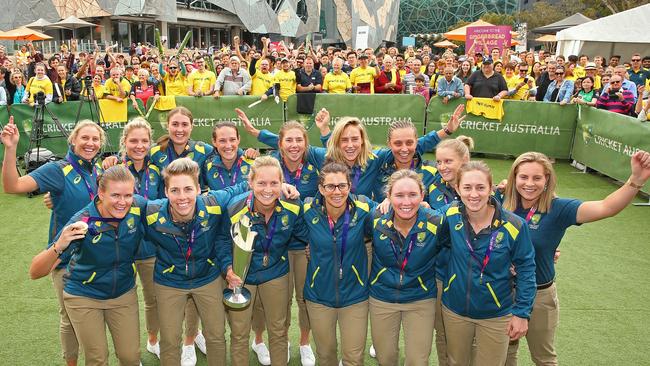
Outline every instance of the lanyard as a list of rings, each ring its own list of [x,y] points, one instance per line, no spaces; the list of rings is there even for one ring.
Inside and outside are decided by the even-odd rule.
[[[282,164],[284,178],[287,183],[292,185],[298,189],[300,182],[301,174],[302,176],[303,163],[301,162],[298,168],[295,173],[295,175],[292,179],[291,174],[291,173],[288,169],[285,164]]]
[[[170,162],[175,160],[179,158],[185,157],[189,152],[189,147],[186,143],[186,145],[183,151],[180,155],[177,155],[173,147],[173,143],[170,142],[167,147],[167,153]]]
[[[361,173],[361,168],[358,166],[354,166],[352,169],[354,173],[352,183],[351,189],[351,193],[356,193],[357,188]]]
[[[143,194],[141,194],[145,199],[148,199],[149,185],[150,178],[149,175],[149,167],[146,161],[144,163],[145,167],[144,172],[144,189]],[[142,187],[141,181],[141,179],[135,187],[135,192],[136,194],[140,194],[140,188],[138,186]],[[135,170],[135,166],[132,162],[133,170],[137,173],[132,175],[136,176],[134,177],[139,177],[139,173]],[[123,160],[123,164],[127,167],[129,167],[126,158]]]
[[[232,175],[231,181],[229,186],[234,186],[236,182],[242,163],[243,159],[244,158],[240,157],[237,163],[237,165]],[[217,169],[219,173],[219,177],[223,187],[228,187],[225,182],[223,178],[224,172],[221,166],[217,166]]]
[[[94,199],[96,193],[95,191],[85,177],[82,171],[82,169],[79,165],[77,161],[69,156],[67,156],[66,159],[71,165],[77,174],[81,177],[85,184],[89,195],[91,200],[95,200]],[[91,176],[96,179],[97,173],[96,168],[93,164],[93,171]]]
[[[397,263],[400,267],[400,284],[402,284],[403,279],[403,275],[405,272],[405,268],[408,262],[410,256],[412,252],[413,246],[417,236],[417,234],[413,233],[410,238],[406,251],[400,263],[400,259],[399,254],[402,251],[397,249],[393,241],[394,240],[390,240],[392,250],[395,257]]]
[[[267,231],[265,239],[265,242],[262,243],[264,254],[263,264],[265,267],[268,265],[270,249],[272,242],[276,229],[277,219],[278,215],[274,215],[271,222],[270,231],[267,224]],[[253,193],[251,192],[248,197],[246,204],[249,208],[249,210],[253,215]]]
[[[498,235],[498,230],[493,231],[491,235],[489,245],[486,250],[485,255],[482,261],[479,258],[471,244],[469,238],[470,236],[469,231],[469,227],[466,226],[466,234],[465,241],[468,248],[472,257],[476,260],[481,267],[480,276],[480,282],[482,285],[483,274],[486,267],[489,262],[491,253],[494,247],[496,241],[497,233]],[[469,222],[466,224],[469,225]]]
[[[447,183],[443,181],[440,182],[443,183],[439,185],[438,188],[442,191],[445,204],[448,204],[450,200],[456,199],[455,198],[455,194],[451,191],[447,185]]]
[[[184,257],[185,261],[185,271],[188,276],[188,267],[189,259],[192,253],[192,248],[196,238],[196,233],[198,225],[194,225],[190,234],[187,240],[188,246],[186,251],[184,255],[182,246],[175,235],[172,235],[178,247],[180,254]]]
[[[339,260],[339,279],[342,279],[343,275],[343,269],[342,271],[343,263],[343,256],[344,258],[347,242],[347,238],[349,230],[350,218],[350,212],[349,207],[346,207],[344,215],[344,221],[342,231],[341,244],[341,248]],[[335,224],[331,217],[327,215],[330,230],[334,242],[336,242],[336,236],[334,230]]]
[[[534,206],[533,205],[527,214],[525,220],[527,224],[532,218],[535,213],[537,208]]]

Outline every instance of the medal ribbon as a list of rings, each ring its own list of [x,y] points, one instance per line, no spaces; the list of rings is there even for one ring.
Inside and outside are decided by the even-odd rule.
[[[402,251],[397,249],[393,241],[394,240],[390,240],[392,250],[396,259],[397,264],[400,266],[400,283],[402,277],[405,272],[405,268],[408,262],[410,256],[412,252],[413,246],[417,236],[417,234],[413,233],[410,239],[405,253],[400,263],[399,253]]]
[[[142,195],[145,199],[148,199],[149,185],[150,178],[149,175],[149,167],[147,162],[145,159],[144,166],[145,164],[144,176],[143,181],[144,179],[144,190],[143,194],[140,194],[140,189],[138,186],[142,187],[142,179],[138,182],[139,184],[135,186],[135,193],[138,194]],[[123,160],[123,164],[128,168],[129,166],[127,161],[126,158]],[[133,176],[138,176],[137,172],[133,163],[132,162],[133,170],[137,173]]]
[[[185,265],[186,275],[188,274],[188,268],[189,258],[191,257],[193,244],[195,243],[197,229],[199,225],[197,222],[193,227],[189,236],[187,239],[188,246],[184,255],[183,252],[183,248],[181,244],[175,235],[172,235],[179,249],[180,254],[184,257],[185,261]]]
[[[298,189],[300,182],[301,174],[302,176],[303,163],[301,162],[298,168],[295,173],[295,175],[292,179],[291,174],[291,173],[288,169],[285,164],[282,164],[283,172],[284,177],[286,182],[294,186]]]
[[[360,179],[361,172],[361,168],[358,166],[354,166],[352,169],[354,173],[352,183],[351,189],[351,193],[356,193],[356,189],[359,181]]]
[[[279,215],[274,215],[271,222],[271,227],[269,231],[267,226],[267,231],[265,239],[265,242],[262,243],[263,250],[264,252],[264,256],[268,258],[269,256],[270,248],[272,244],[273,237],[276,231],[277,217]],[[252,215],[253,211],[253,193],[251,192],[248,197],[246,203]]]
[[[173,143],[170,141],[167,147],[167,151],[168,159],[170,162],[175,160],[179,158],[185,157],[189,152],[189,147],[186,143],[186,145],[183,151],[180,155],[177,155],[173,147]]]
[[[97,235],[98,233],[95,229],[90,226],[91,221],[92,222],[114,223],[119,223],[124,219],[114,218],[106,218],[99,216],[91,216],[83,218],[80,220],[82,221],[89,225],[88,232],[92,235]]]
[[[537,208],[534,205],[529,211],[527,214],[525,220],[527,224],[530,220],[531,220],[535,213]]]
[[[67,156],[66,159],[71,165],[74,171],[81,177],[85,184],[90,198],[93,201],[96,193],[95,191],[85,177],[82,169],[76,160],[69,156]],[[97,175],[97,171],[95,166],[96,165],[92,164],[93,170],[91,176],[96,179]]]
[[[346,203],[346,209],[345,209],[343,226],[342,231],[341,244],[341,248],[339,260],[339,278],[342,279],[342,273],[343,259],[345,254],[347,242],[347,238],[349,230],[350,218],[350,210]],[[336,236],[334,231],[335,223],[329,215],[327,215],[330,231],[331,231],[333,240],[336,240]]]
[[[243,157],[240,157],[237,163],[236,169],[233,173],[229,186],[234,186],[243,161]],[[219,173],[219,177],[223,187],[228,187],[225,182],[223,178],[224,174],[224,172],[221,166],[217,166],[217,169]]]
[[[480,275],[481,284],[482,282],[483,274],[486,267],[489,262],[491,253],[494,247],[498,233],[498,230],[493,231],[491,235],[489,245],[485,253],[483,260],[480,260],[474,249],[471,244],[469,238],[470,237],[469,233],[469,229],[467,226],[465,241],[468,248],[470,252],[470,254],[477,262],[481,266]],[[466,225],[470,225],[467,222]]]

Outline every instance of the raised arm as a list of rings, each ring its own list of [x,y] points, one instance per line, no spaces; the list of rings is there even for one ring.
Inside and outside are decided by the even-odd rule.
[[[624,209],[634,198],[650,177],[650,153],[643,151],[637,151],[631,158],[631,174],[625,184],[602,200],[598,201],[588,201],[581,204],[578,209],[576,220],[579,223],[586,223],[595,221],[614,216]]]
[[[26,193],[35,191],[39,188],[37,183],[31,175],[20,176],[16,167],[16,152],[19,140],[19,132],[14,122],[14,116],[9,116],[9,122],[4,128],[0,137],[1,142],[5,145],[2,175],[3,188],[5,193]]]
[[[244,126],[245,129],[247,133],[256,138],[259,138],[260,132],[261,131],[254,127],[250,121],[245,113],[245,112],[238,108],[236,108],[235,111],[238,117]]]

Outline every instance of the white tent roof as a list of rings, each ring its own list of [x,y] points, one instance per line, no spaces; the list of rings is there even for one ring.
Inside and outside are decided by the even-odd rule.
[[[561,31],[557,33],[557,41],[573,40],[602,42],[641,43],[650,43],[650,34],[647,27],[641,26],[647,23],[650,18],[650,3],[625,11],[569,28]]]

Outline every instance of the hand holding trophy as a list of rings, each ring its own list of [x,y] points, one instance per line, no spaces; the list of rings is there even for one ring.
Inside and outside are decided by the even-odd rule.
[[[252,256],[255,238],[258,233],[251,230],[252,224],[248,216],[243,215],[238,222],[231,225],[231,235],[233,239],[233,264],[232,266],[233,282],[240,282],[231,289],[225,289],[223,293],[223,300],[224,304],[231,308],[237,309],[244,308],[250,304],[250,292],[243,285],[249,269]],[[230,284],[232,279],[228,279]]]

